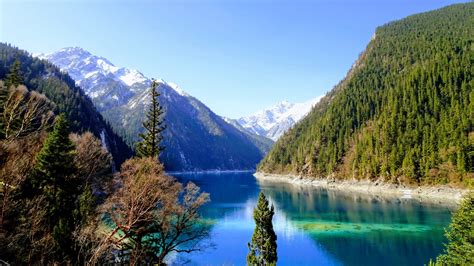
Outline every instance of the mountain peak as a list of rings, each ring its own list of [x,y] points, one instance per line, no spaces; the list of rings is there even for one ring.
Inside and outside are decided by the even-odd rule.
[[[245,117],[243,117],[237,120],[240,125],[249,131],[258,135],[262,135],[275,141],[287,130],[304,117],[321,98],[322,97],[316,97],[305,102],[299,103],[291,103],[286,100],[272,106],[264,109],[252,115]]]
[[[93,98],[103,94],[99,92],[96,92],[94,88],[100,87],[96,86],[111,78],[125,86],[131,86],[137,83],[145,83],[150,81],[142,73],[134,69],[130,69],[116,66],[106,58],[94,55],[88,51],[80,47],[74,46],[76,47],[68,47],[60,49],[59,51],[48,54],[42,54],[37,57],[45,59],[55,64],[63,70],[68,72],[84,90],[88,94]]]
[[[59,50],[58,52],[77,53],[75,54],[80,53],[91,55],[93,55],[90,52],[80,47],[76,46],[71,46],[73,47],[66,47]]]
[[[190,95],[188,94],[183,90],[175,83],[171,82],[167,82],[168,85],[175,91],[180,95],[186,97]]]

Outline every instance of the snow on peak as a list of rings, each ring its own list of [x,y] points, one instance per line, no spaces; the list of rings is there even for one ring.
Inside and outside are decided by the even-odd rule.
[[[59,50],[59,52],[78,53],[86,53],[90,54],[89,52],[82,48],[77,46],[73,46],[75,47],[66,47]]]
[[[148,79],[140,72],[134,69],[133,69],[122,68],[115,72],[115,73],[120,80],[129,86],[132,86],[133,84],[146,82]]]
[[[41,54],[36,57],[48,60],[70,74],[77,84],[82,86],[87,93],[91,88],[99,83],[106,77],[110,77],[117,81],[123,82],[126,86],[131,86],[137,83],[142,83],[148,80],[143,74],[136,70],[125,68],[120,68],[116,66],[104,57],[97,56],[80,47],[68,47],[49,54]]]
[[[237,120],[240,125],[249,131],[256,134],[265,136],[274,140],[275,141],[287,130],[309,113],[312,108],[322,97],[320,96],[301,103],[291,103],[287,101],[284,101],[255,113],[255,114],[245,117],[243,117]]]
[[[190,95],[188,94],[183,90],[175,83],[171,82],[167,82],[168,85],[175,91],[180,95],[186,97]]]
[[[87,51],[79,47],[67,47],[53,53],[47,54],[40,54],[36,57],[47,60],[56,65],[63,71],[67,72],[85,92],[88,95],[93,99],[103,101],[110,102],[110,100],[115,100],[116,104],[122,104],[128,102],[137,95],[146,95],[146,89],[148,89],[152,81],[137,70],[124,67],[117,67],[106,58],[94,55]],[[186,97],[190,96],[176,84],[171,82],[167,82],[162,79],[157,79],[158,83],[165,85],[178,95]],[[136,106],[132,102],[129,106]]]

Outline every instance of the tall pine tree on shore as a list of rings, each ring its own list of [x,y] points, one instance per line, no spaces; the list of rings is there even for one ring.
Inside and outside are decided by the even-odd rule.
[[[63,115],[59,115],[54,125],[54,128],[45,141],[42,148],[37,156],[37,161],[31,181],[34,195],[39,195],[44,197],[47,211],[47,230],[51,233],[54,240],[54,254],[57,259],[63,259],[73,254],[71,248],[73,245],[72,234],[74,230],[74,218],[73,214],[76,207],[76,199],[79,193],[78,189],[79,185],[74,177],[75,170],[74,159],[74,145],[69,138],[68,122]]]
[[[277,242],[276,244],[277,237],[273,229],[272,219],[274,214],[274,209],[273,205],[270,206],[269,202],[262,191],[260,193],[257,204],[253,214],[256,225],[252,238],[252,242],[248,244],[249,248],[249,253],[247,256],[247,265],[276,265],[277,259]]]
[[[163,138],[162,133],[164,129],[164,124],[163,116],[164,112],[162,107],[159,102],[159,94],[157,90],[158,83],[153,78],[152,84],[150,89],[150,93],[151,103],[147,114],[146,115],[146,119],[143,125],[145,132],[139,135],[142,141],[138,142],[136,146],[136,150],[137,156],[142,157],[149,157],[158,158],[159,154],[164,148],[160,146],[160,144]]]

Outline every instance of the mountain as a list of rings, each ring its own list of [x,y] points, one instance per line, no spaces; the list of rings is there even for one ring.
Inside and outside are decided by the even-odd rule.
[[[441,9],[408,17],[379,27],[367,47],[342,81],[320,101],[304,119],[280,138],[259,166],[259,172],[288,173],[312,177],[328,176],[343,179],[350,178],[376,180],[401,184],[449,184],[457,186],[473,186],[474,170],[474,3],[454,5]]]
[[[257,135],[266,137],[275,141],[285,132],[306,115],[307,115],[312,108],[322,97],[318,97],[302,103],[290,103],[285,101],[260,111],[250,116],[240,118],[235,121],[249,132]]]
[[[258,163],[269,149],[272,143],[268,140],[240,130],[228,123],[196,98],[188,94],[175,84],[160,79],[158,89],[160,95],[159,100],[165,111],[164,151],[160,158],[168,171],[255,169]],[[142,124],[149,101],[148,91],[151,84],[151,80],[138,71],[125,68],[117,67],[105,58],[94,55],[84,49],[72,46],[50,54],[41,54],[36,56],[47,60],[56,65],[73,77],[77,85],[81,87],[92,100],[97,108],[118,133],[125,138],[131,146],[138,140],[138,135],[142,130]]]
[[[106,110],[112,107],[126,104],[128,100],[138,92],[144,90],[149,84],[149,80],[144,75],[137,71],[124,68],[118,68],[105,58],[93,55],[89,52],[79,47],[69,47],[50,54],[41,54],[35,55],[39,58],[47,60],[60,67],[62,71],[66,72],[76,81],[76,85],[82,88],[87,95],[93,100],[99,110]]]
[[[99,138],[113,156],[116,166],[118,166],[126,159],[132,155],[132,151],[120,136],[115,133],[110,125],[106,122],[90,100],[79,87],[75,85],[75,81],[67,74],[60,71],[60,69],[48,62],[31,56],[28,52],[24,51],[5,43],[0,43],[0,78],[4,80],[15,60],[19,60],[21,65],[20,70],[25,85],[31,90],[37,91],[45,95],[55,106],[55,114],[64,113],[68,119],[73,132],[78,132],[91,131],[95,136]]]

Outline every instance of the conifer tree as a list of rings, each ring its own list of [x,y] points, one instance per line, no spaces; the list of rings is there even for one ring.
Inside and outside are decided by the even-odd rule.
[[[163,109],[159,102],[159,95],[160,95],[157,91],[157,82],[153,79],[150,93],[151,103],[147,114],[146,115],[146,119],[143,125],[145,132],[139,135],[142,141],[136,144],[136,152],[139,157],[151,157],[158,158],[159,154],[163,149],[160,145],[163,138],[162,133],[164,129]]]
[[[247,265],[276,265],[277,259],[277,242],[276,244],[277,237],[273,229],[272,219],[274,214],[274,209],[273,205],[270,205],[263,192],[261,192],[258,199],[257,205],[253,214],[256,225],[252,238],[252,242],[248,244],[249,248],[249,253],[247,257]]]
[[[31,181],[34,193],[45,198],[47,206],[44,206],[47,211],[47,230],[51,232],[54,240],[55,248],[54,252],[58,258],[63,258],[70,254],[70,249],[72,245],[72,233],[74,229],[74,221],[73,212],[76,208],[75,201],[77,197],[79,185],[73,177],[75,171],[74,160],[74,146],[69,137],[69,131],[67,122],[64,115],[59,115],[54,125],[54,128],[45,141],[43,147],[37,155],[37,161]]]
[[[23,80],[21,72],[21,65],[19,60],[17,58],[10,69],[10,73],[6,75],[6,84],[8,89],[11,86],[17,86],[23,83]]]
[[[451,224],[446,232],[446,236],[449,242],[446,246],[444,254],[440,255],[434,264],[431,260],[430,265],[474,265],[474,234],[473,236],[474,228],[474,193],[469,193],[463,200],[459,208],[455,213],[452,218]]]

